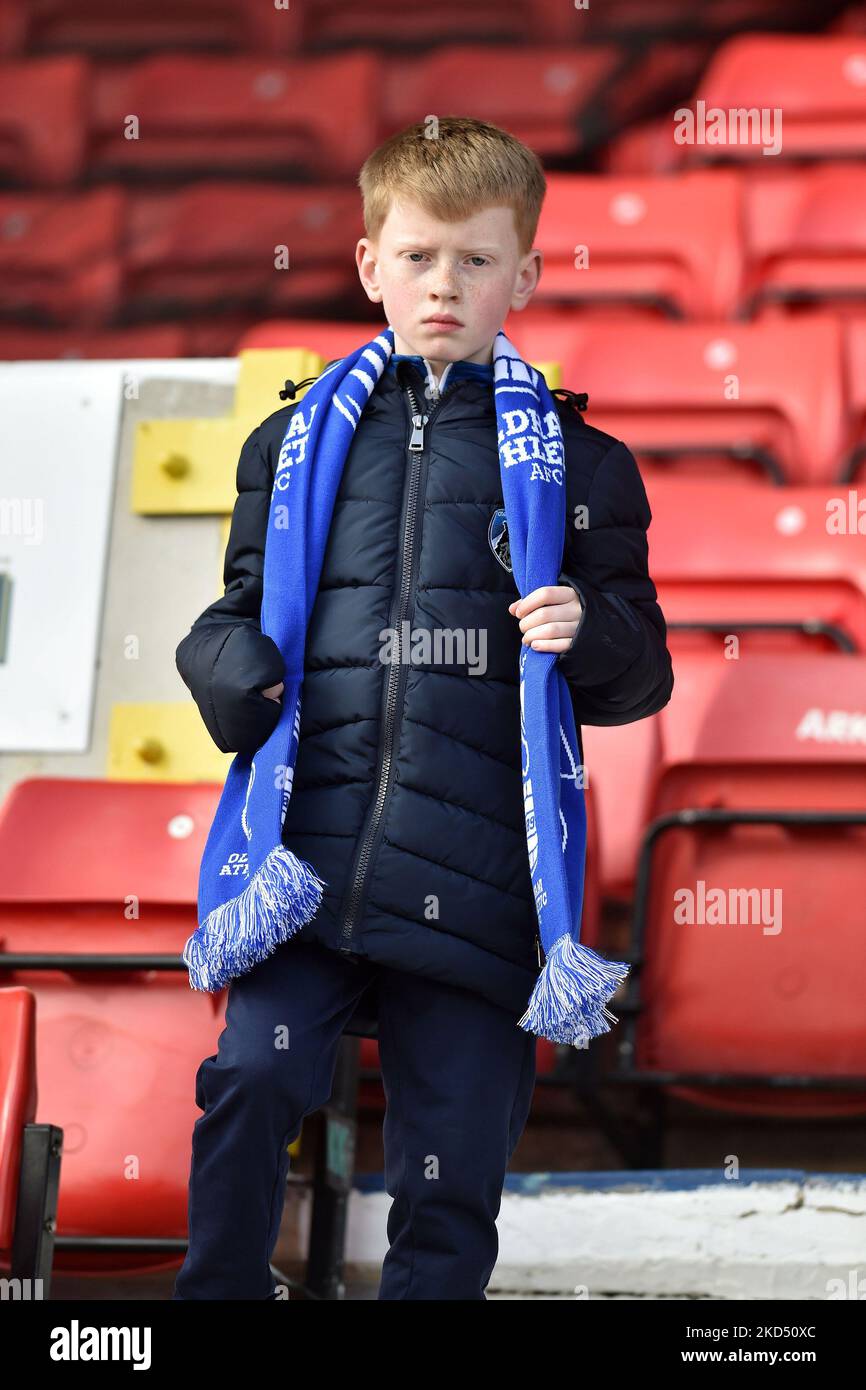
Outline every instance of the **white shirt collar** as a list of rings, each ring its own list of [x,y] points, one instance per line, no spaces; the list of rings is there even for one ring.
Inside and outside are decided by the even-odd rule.
[[[446,380],[451,369],[454,364],[449,362],[442,373],[441,377],[437,380],[435,373],[429,360],[424,358],[424,362],[427,373],[429,390],[432,399],[437,400],[444,387]]]

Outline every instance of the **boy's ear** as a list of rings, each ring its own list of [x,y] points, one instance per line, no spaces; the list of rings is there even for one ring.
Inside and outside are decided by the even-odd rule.
[[[512,299],[511,308],[518,311],[526,307],[534,294],[540,280],[543,267],[544,253],[538,248],[532,248],[525,258],[521,270],[519,279],[526,281],[521,288],[517,288]],[[534,277],[532,268],[535,264]]]
[[[364,290],[371,302],[378,303],[382,302],[383,297],[382,292],[378,285],[378,278],[375,264],[378,254],[378,249],[375,243],[368,238],[364,237],[359,240],[356,247],[356,267]]]

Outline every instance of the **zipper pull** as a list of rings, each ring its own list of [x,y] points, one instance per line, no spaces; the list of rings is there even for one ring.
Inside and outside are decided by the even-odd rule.
[[[428,419],[426,415],[417,414],[412,417],[412,424],[413,428],[409,446],[410,451],[419,451],[423,449],[424,439],[424,427]]]

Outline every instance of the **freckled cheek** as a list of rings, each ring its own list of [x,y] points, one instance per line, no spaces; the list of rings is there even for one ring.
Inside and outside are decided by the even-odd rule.
[[[510,294],[508,286],[496,283],[474,288],[473,292],[466,294],[466,301],[471,305],[476,321],[496,330],[500,328],[510,306]]]
[[[395,316],[407,313],[415,308],[422,297],[421,286],[408,278],[404,279],[400,277],[390,277],[383,285],[383,293],[389,309]]]

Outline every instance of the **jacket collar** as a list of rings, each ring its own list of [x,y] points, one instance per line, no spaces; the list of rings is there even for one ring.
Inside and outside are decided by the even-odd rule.
[[[446,365],[441,377],[438,381],[429,360],[420,355],[392,353],[389,359],[387,370],[393,373],[401,362],[409,362],[414,365],[422,378],[427,382],[431,399],[435,400],[447,386],[460,379],[472,379],[482,383],[493,383],[493,365],[473,363],[462,359]]]

